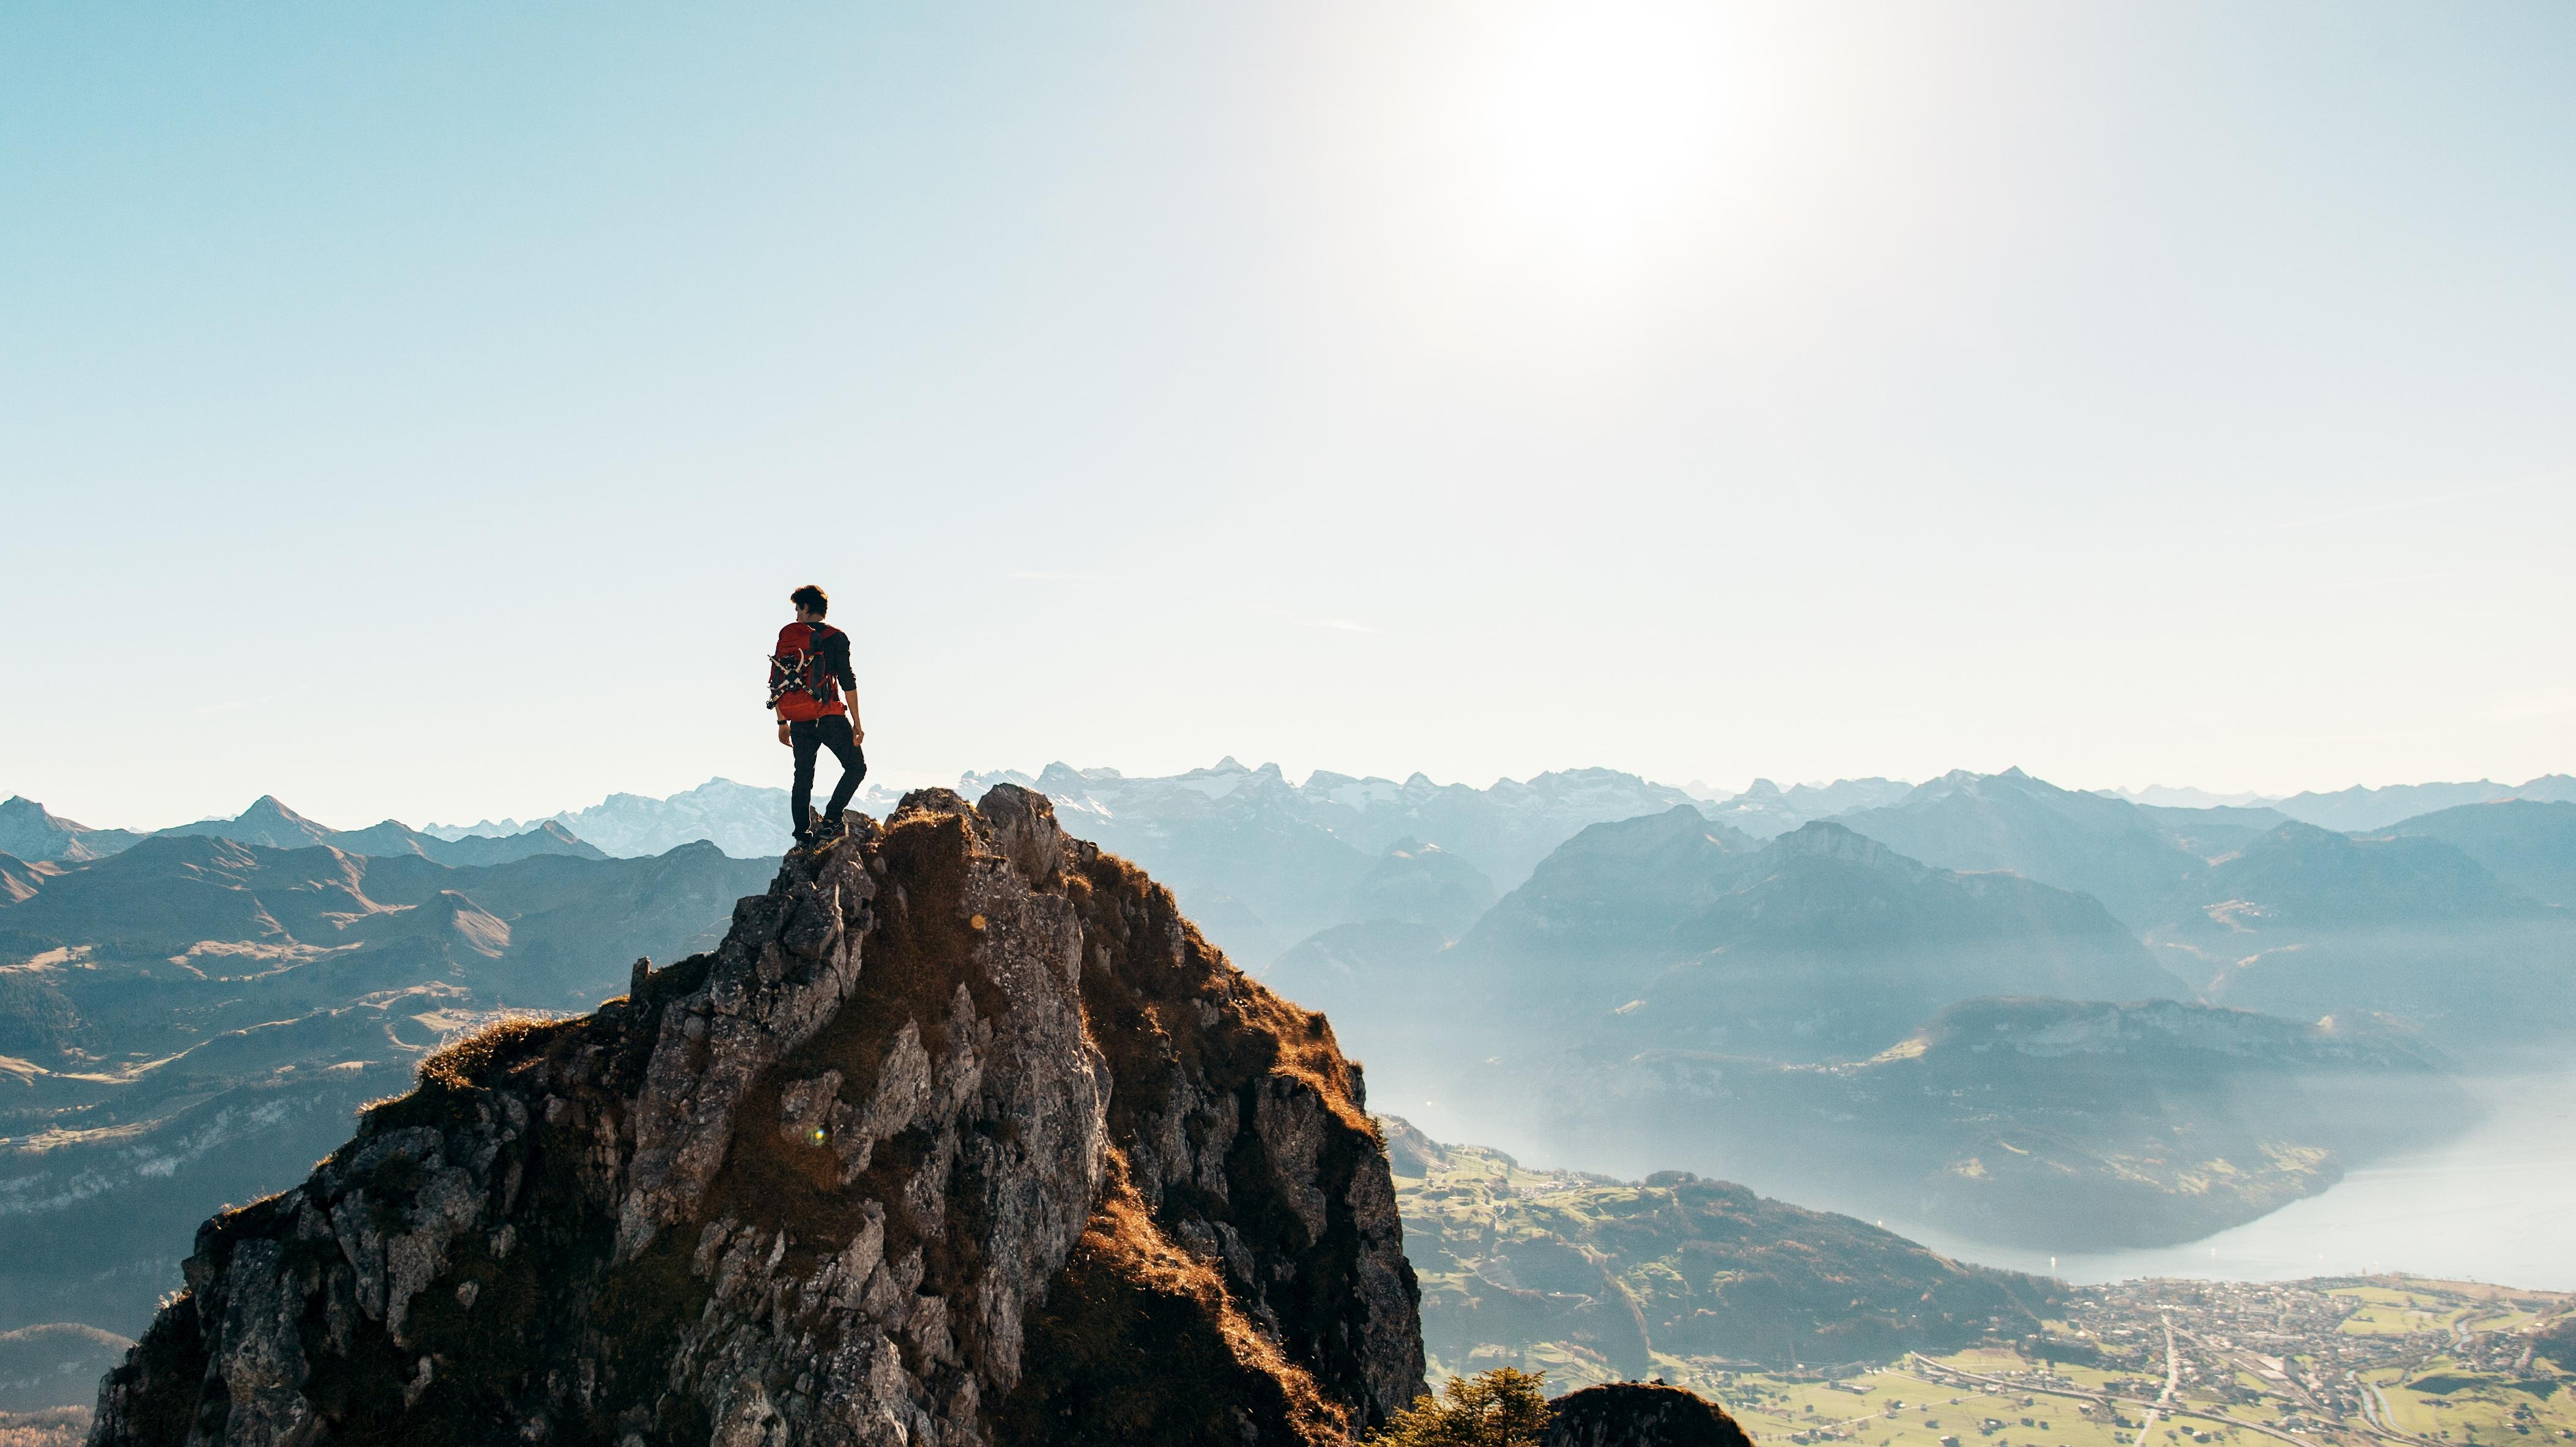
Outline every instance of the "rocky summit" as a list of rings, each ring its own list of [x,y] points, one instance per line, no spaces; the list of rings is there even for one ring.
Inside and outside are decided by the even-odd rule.
[[[1603,1383],[1559,1397],[1550,1403],[1551,1417],[1540,1447],[1752,1447],[1751,1439],[1731,1415],[1707,1399],[1658,1382]]]
[[[1418,1289],[1404,1258],[1388,1163],[1351,1064],[1323,1018],[1281,1000],[1227,964],[1142,872],[1061,832],[1043,796],[1004,784],[972,806],[944,789],[911,794],[888,821],[784,862],[769,892],[742,900],[720,948],[635,978],[630,994],[578,1019],[502,1024],[430,1057],[413,1092],[367,1108],[353,1137],[298,1186],[201,1227],[178,1294],[101,1389],[96,1444],[549,1443],[649,1444],[1342,1443],[1383,1422],[1422,1390]]]

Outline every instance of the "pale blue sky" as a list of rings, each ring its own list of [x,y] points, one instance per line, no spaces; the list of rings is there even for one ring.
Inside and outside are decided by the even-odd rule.
[[[0,15],[0,783],[93,823],[163,825],[276,793],[331,823],[518,815],[784,769],[759,710],[760,661],[790,585],[821,581],[855,634],[879,774],[906,783],[1058,758],[1160,773],[1217,757],[1473,781],[1591,763],[1719,783],[2015,765],[2075,787],[2174,782],[2270,790],[2576,769],[2576,7],[2351,4],[1661,7],[1305,3],[1094,7],[17,7]]]

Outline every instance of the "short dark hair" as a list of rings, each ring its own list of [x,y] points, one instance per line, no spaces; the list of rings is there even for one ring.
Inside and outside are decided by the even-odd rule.
[[[829,599],[824,590],[818,586],[809,584],[798,588],[790,594],[790,601],[802,610],[810,612],[819,617],[828,614]]]

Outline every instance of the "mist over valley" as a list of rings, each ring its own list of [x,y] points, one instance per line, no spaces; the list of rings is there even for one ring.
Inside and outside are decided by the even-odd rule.
[[[1913,1230],[1963,1258],[2045,1271],[2045,1261],[2184,1261],[2206,1239],[2222,1267],[2272,1275],[2280,1263],[2224,1244],[2480,1136],[2503,1081],[2558,1059],[2576,1033],[2576,932],[2563,901],[2576,816],[2564,776],[2346,834],[2290,814],[2360,807],[2346,796],[2187,808],[2065,790],[2015,772],[1700,795],[1603,768],[1474,787],[1244,767],[1232,760],[1177,776],[1132,778],[1101,768],[969,776],[969,792],[1016,782],[1047,796],[1068,829],[1146,868],[1208,939],[1292,1001],[1320,1010],[1368,1073],[1373,1103],[1452,1143],[1501,1148],[1547,1168],[1635,1180],[1674,1169]],[[198,1217],[280,1185],[443,1040],[503,1015],[575,1013],[619,992],[638,956],[667,962],[707,947],[783,846],[784,792],[720,781],[662,800],[629,795],[537,820],[335,831],[265,797],[237,816],[149,832],[85,826],[13,797],[0,810],[0,1044],[17,1085],[0,1166],[0,1240],[25,1263],[0,1291],[0,1327],[65,1319],[138,1332]],[[2554,1193],[2570,1138],[2537,1131],[2495,1191]],[[2330,1234],[2333,1255],[2412,1269],[2405,1229],[2381,1241]]]

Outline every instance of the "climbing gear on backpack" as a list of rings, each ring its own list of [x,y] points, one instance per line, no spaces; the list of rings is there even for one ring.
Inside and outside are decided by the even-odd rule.
[[[826,624],[792,624],[780,634],[780,651],[770,657],[769,706],[787,721],[800,722],[843,711],[838,678],[825,657],[824,644],[840,633]],[[800,628],[804,630],[801,638],[790,638]]]

